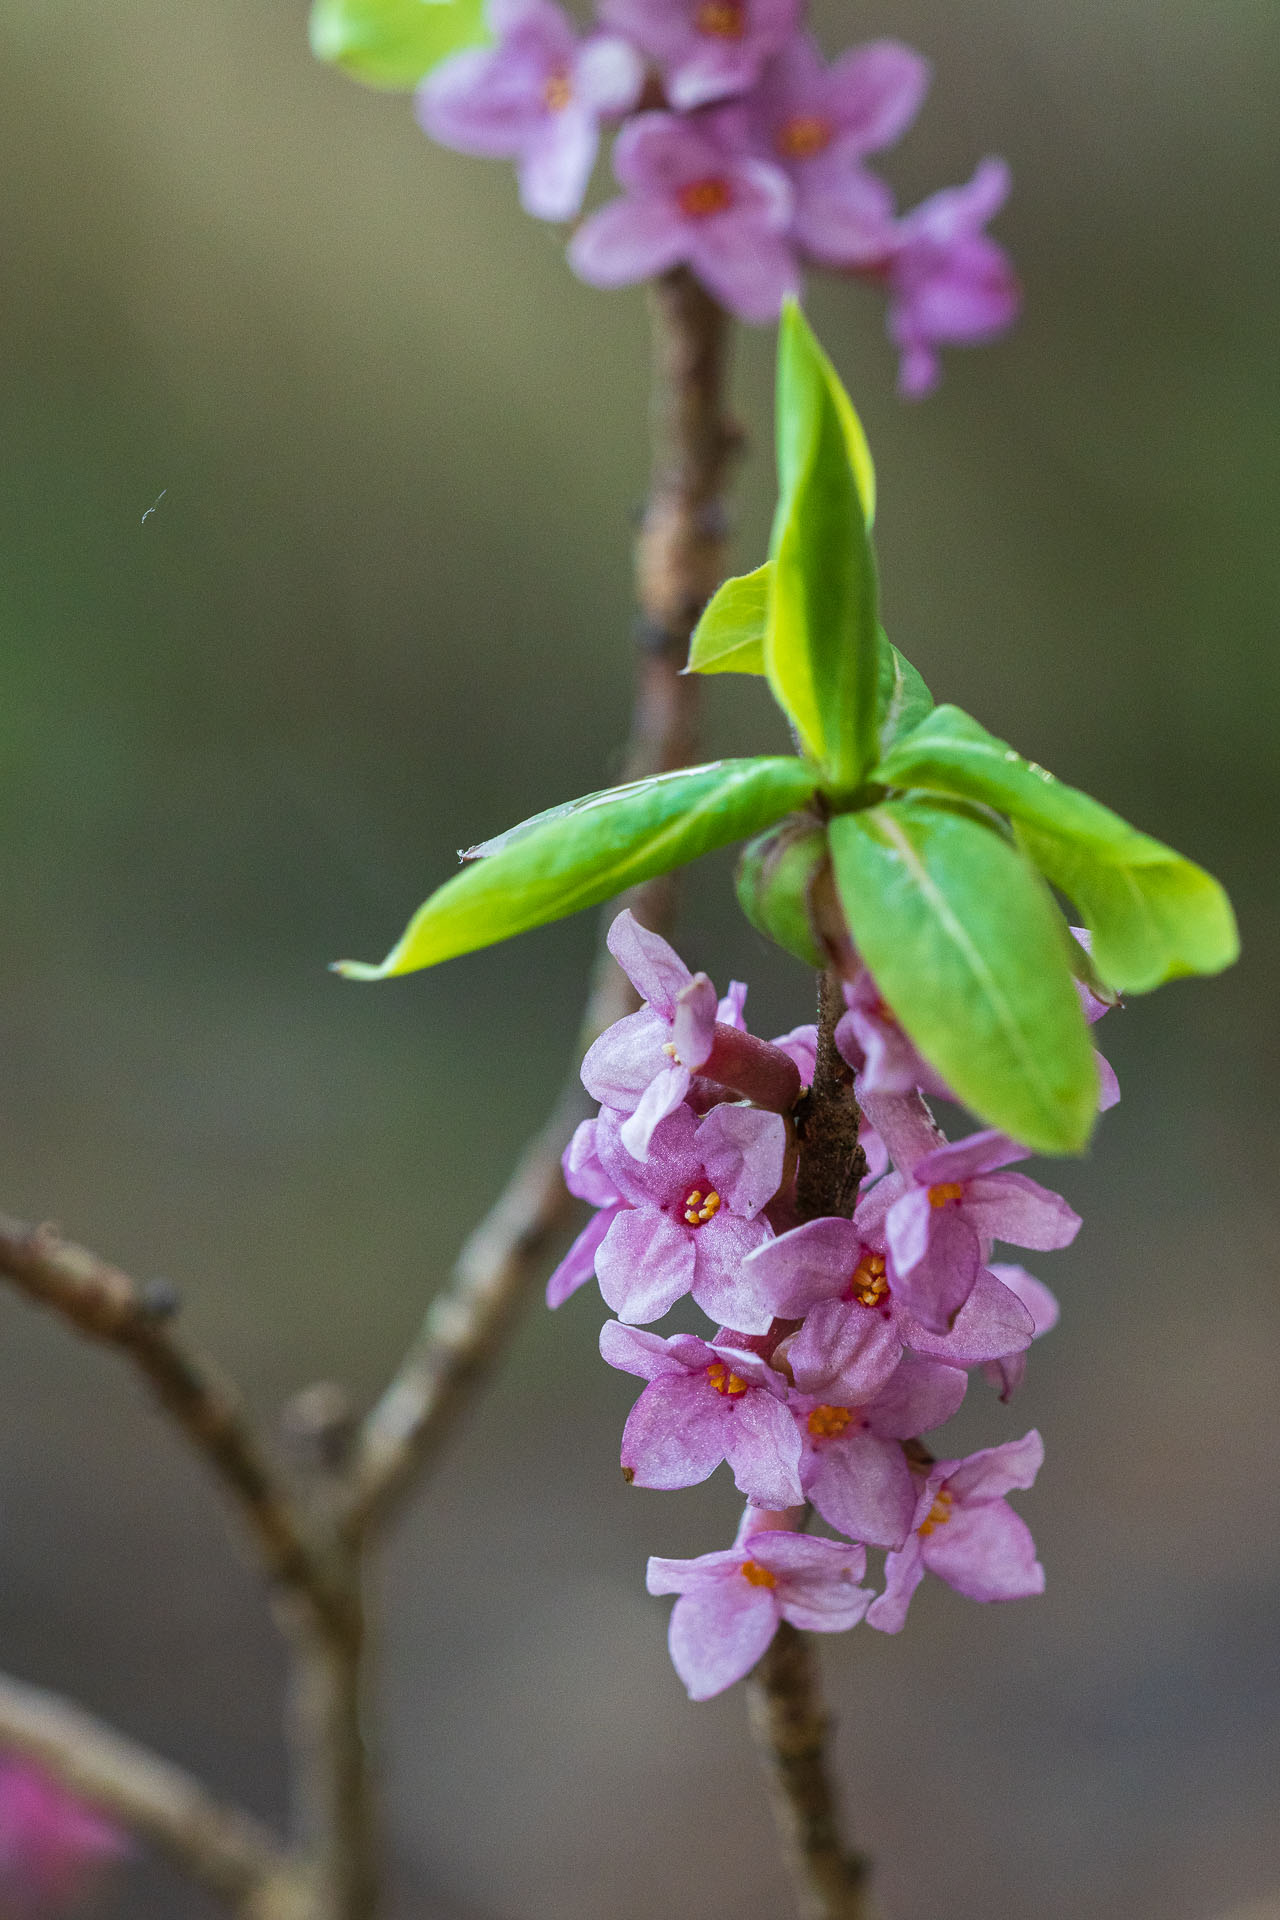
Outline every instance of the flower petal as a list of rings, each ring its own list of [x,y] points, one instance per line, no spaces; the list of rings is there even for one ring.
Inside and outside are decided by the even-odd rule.
[[[1029,1597],[1044,1592],[1045,1578],[1031,1534],[1024,1521],[1000,1499],[958,1506],[947,1523],[936,1528],[922,1544],[925,1567],[966,1597],[982,1602]]]
[[[736,1569],[685,1592],[674,1607],[667,1638],[673,1664],[692,1700],[704,1700],[720,1693],[751,1670],[772,1640],[781,1613],[772,1589],[751,1583]]]
[[[725,1442],[729,1421],[728,1404],[705,1377],[683,1371],[653,1380],[636,1401],[624,1427],[621,1451],[622,1465],[637,1486],[666,1490],[688,1487],[705,1481],[725,1457]]]
[[[584,1284],[594,1277],[598,1251],[620,1209],[613,1206],[599,1209],[577,1237],[548,1280],[546,1290],[546,1302],[549,1308],[558,1308]]]
[[[691,1236],[659,1211],[646,1208],[621,1212],[612,1223],[596,1257],[596,1271],[604,1301],[626,1324],[655,1321],[690,1290],[695,1270],[695,1254]]]
[[[708,1176],[727,1207],[744,1219],[753,1219],[776,1195],[781,1184],[787,1145],[787,1124],[781,1115],[731,1103],[723,1103],[713,1108],[696,1130],[696,1149]]]
[[[738,1489],[755,1504],[774,1510],[800,1506],[804,1500],[800,1480],[801,1440],[794,1421],[783,1402],[758,1389],[752,1389],[734,1403],[726,1403],[728,1415],[722,1433],[724,1457],[728,1460]]]
[[[691,1084],[692,1076],[687,1066],[672,1064],[659,1070],[644,1091],[636,1108],[619,1130],[619,1140],[633,1158],[642,1162],[648,1159],[653,1135],[657,1127],[682,1104]]]
[[[1074,1240],[1081,1224],[1080,1218],[1061,1196],[1043,1187],[1026,1176],[1015,1173],[983,1174],[967,1183],[963,1203],[964,1214],[978,1234],[985,1240],[998,1239],[1039,1251],[1063,1248]]]
[[[872,1628],[888,1633],[898,1633],[904,1626],[911,1598],[924,1576],[925,1568],[921,1542],[918,1533],[913,1533],[900,1551],[888,1553],[885,1565],[886,1587],[868,1610],[867,1621]]]
[[[859,1542],[890,1548],[900,1547],[909,1533],[915,1505],[915,1485],[899,1445],[860,1431],[819,1443],[806,1460],[804,1472],[805,1492],[826,1522]]]

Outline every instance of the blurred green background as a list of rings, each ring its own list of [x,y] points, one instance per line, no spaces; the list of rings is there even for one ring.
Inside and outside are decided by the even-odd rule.
[[[431,149],[402,99],[370,95],[309,60],[302,0],[11,0],[0,18],[0,880],[4,903],[0,1201],[181,1287],[190,1324],[266,1408],[319,1374],[372,1393],[564,1069],[593,931],[587,918],[404,983],[357,989],[324,972],[336,954],[378,958],[460,846],[612,775],[628,702],[629,530],[645,479],[646,333],[642,296],[589,292],[567,274],[560,235],[520,215],[509,169]],[[935,98],[886,168],[906,202],[1005,152],[1017,191],[998,227],[1026,278],[1027,318],[1008,344],[951,356],[942,393],[915,410],[895,401],[879,302],[859,288],[815,283],[811,313],[863,410],[882,474],[881,557],[889,631],[940,694],[1221,874],[1241,909],[1246,959],[1220,983],[1179,985],[1108,1018],[1101,1037],[1126,1090],[1090,1158],[1051,1170],[1087,1220],[1075,1248],[1038,1264],[1066,1311],[1008,1411],[975,1383],[956,1449],[1043,1428],[1049,1465],[1023,1504],[1050,1573],[1045,1601],[1002,1610],[923,1591],[902,1639],[861,1633],[825,1646],[848,1794],[895,1920],[1211,1920],[1280,1886],[1280,1500],[1275,1251],[1277,537],[1276,11],[1270,0],[978,0],[821,8],[827,48],[892,32],[935,59]],[[383,1690],[390,1830],[405,1915],[709,1920],[786,1911],[739,1695],[690,1708],[665,1660],[665,1606],[643,1595],[644,1555],[718,1547],[734,1522],[728,1485],[662,1497],[624,1488],[615,1449],[633,1387],[595,1358],[600,1302],[584,1292],[554,1321],[538,1308],[386,1562]],[[0,1298],[0,1663],[81,1697],[269,1814],[282,1805],[279,1661],[252,1574],[225,1542],[207,1485],[110,1359]],[[757,1031],[808,1017],[805,975],[734,921],[725,862],[705,864],[689,884],[680,945],[695,964],[749,978]],[[768,507],[770,335],[741,336],[735,397],[757,448],[737,487],[739,560],[761,558]],[[707,689],[710,745],[749,752],[778,738],[760,688],[720,681]],[[119,1883],[112,1914],[194,1920],[211,1909],[147,1862]]]

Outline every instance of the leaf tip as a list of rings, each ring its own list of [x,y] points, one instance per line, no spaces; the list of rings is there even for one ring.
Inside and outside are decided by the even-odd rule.
[[[339,960],[329,964],[329,970],[345,980],[371,981],[384,978],[391,970],[389,960],[377,965],[351,960]]]

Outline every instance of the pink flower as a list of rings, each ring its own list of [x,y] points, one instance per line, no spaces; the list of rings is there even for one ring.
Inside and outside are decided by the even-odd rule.
[[[900,1444],[945,1423],[959,1409],[968,1385],[964,1371],[928,1360],[906,1359],[899,1365],[885,1387],[860,1404],[847,1406],[805,1395],[792,1395],[791,1410],[800,1428],[804,1451],[800,1472],[805,1494],[829,1525],[863,1544],[900,1548],[910,1531],[918,1493]]]
[[[860,1201],[852,1221],[834,1217],[815,1219],[767,1241],[744,1260],[737,1289],[739,1312],[749,1312],[757,1322],[767,1314],[804,1322],[784,1348],[797,1388],[826,1400],[857,1404],[877,1394],[893,1376],[905,1349],[959,1368],[1006,1358],[1031,1344],[1034,1318],[1021,1299],[987,1269],[982,1269],[950,1332],[934,1334],[915,1317],[903,1300],[886,1239],[884,1218],[903,1186],[898,1176],[891,1176]]]
[[[601,1329],[600,1351],[607,1364],[650,1381],[634,1406],[624,1429],[621,1459],[626,1476],[638,1486],[667,1489],[687,1487],[704,1481],[723,1460],[728,1462],[739,1490],[753,1503],[773,1510],[802,1505],[804,1497],[798,1476],[802,1442],[787,1407],[787,1383],[757,1355],[718,1343],[710,1344],[688,1334],[666,1338],[612,1320]]]
[[[921,56],[899,43],[885,40],[848,51],[827,68],[811,36],[798,32],[771,60],[754,92],[741,104],[742,119],[762,156],[784,169],[796,194],[792,233],[797,246],[820,263],[849,269],[882,260],[893,239],[894,205],[890,188],[860,165],[865,156],[894,142],[916,116],[928,82],[928,66]]]
[[[594,1275],[596,1254],[615,1217],[625,1206],[595,1154],[596,1119],[581,1122],[561,1159],[566,1187],[571,1194],[592,1204],[597,1210],[548,1279],[546,1291],[547,1306],[555,1310]]]
[[[129,1837],[113,1822],[73,1794],[36,1765],[16,1757],[0,1761],[0,1907],[7,1913],[45,1913],[66,1908],[80,1896],[97,1869],[130,1853]]]
[[[990,341],[1013,323],[1020,305],[1020,290],[1007,253],[981,229],[999,211],[1009,193],[1010,177],[1005,162],[992,158],[982,161],[968,184],[938,192],[900,220],[884,270],[889,292],[888,331],[901,353],[899,387],[905,397],[920,398],[932,390],[941,375],[937,346]]]
[[[767,1332],[771,1321],[744,1320],[736,1289],[742,1257],[772,1235],[761,1213],[781,1184],[786,1147],[786,1126],[782,1116],[736,1105],[719,1105],[700,1122],[687,1106],[676,1109],[654,1132],[648,1161],[634,1162],[618,1139],[618,1117],[604,1110],[596,1126],[597,1153],[627,1207],[615,1217],[596,1255],[596,1270],[605,1302],[625,1323],[642,1324],[658,1318],[688,1292],[712,1319],[750,1334]]]
[[[903,1626],[912,1595],[927,1570],[967,1597],[984,1602],[1033,1596],[1044,1590],[1044,1571],[1036,1557],[1034,1542],[1024,1522],[1008,1506],[1004,1497],[1010,1490],[1030,1488],[1043,1461],[1043,1442],[1034,1429],[1022,1439],[957,1460],[939,1461],[930,1471],[917,1500],[912,1534],[904,1547],[886,1557],[886,1589],[869,1609],[868,1623],[885,1632],[897,1633]]]
[[[589,1048],[581,1070],[584,1084],[592,1096],[628,1118],[621,1129],[621,1143],[637,1160],[647,1159],[654,1128],[689,1097],[697,1074],[718,1082],[718,1087],[700,1087],[710,1105],[728,1086],[777,1111],[788,1111],[800,1093],[799,1076],[787,1054],[746,1033],[743,1012],[746,987],[732,982],[727,996],[718,1003],[713,985],[704,973],[692,974],[670,945],[624,910],[614,919],[607,937],[608,948],[646,1004],[610,1027]]]
[[[946,1086],[918,1052],[880,996],[873,977],[865,967],[860,967],[852,982],[844,983],[843,992],[847,1010],[836,1026],[835,1038],[840,1055],[859,1073],[859,1092],[905,1094],[917,1089],[942,1098],[950,1097]]]
[[[723,305],[750,322],[775,320],[787,295],[798,292],[799,276],[787,233],[792,211],[792,190],[782,170],[736,149],[721,133],[714,114],[694,122],[666,113],[644,113],[629,121],[614,146],[614,171],[627,196],[607,204],[583,223],[569,245],[569,261],[580,277],[597,286],[612,287],[643,280],[685,263]]]
[[[498,45],[458,53],[433,70],[417,93],[418,117],[425,131],[442,144],[473,154],[516,159],[522,203],[530,214],[546,220],[566,220],[579,209],[596,154],[601,120],[624,113],[635,103],[643,78],[642,63],[625,40],[600,34],[581,42],[566,15],[550,0],[489,0],[489,20]]]
[[[601,19],[628,38],[660,67],[671,106],[684,112],[746,92],[756,82],[765,61],[782,46],[794,28],[800,12],[800,0],[600,0]]]
[[[858,1583],[865,1574],[865,1548],[754,1524],[749,1512],[733,1548],[687,1560],[650,1557],[646,1583],[650,1594],[678,1593],[669,1628],[669,1647],[676,1670],[693,1700],[704,1700],[719,1693],[749,1672],[766,1650],[781,1619],[804,1631],[833,1632],[851,1629],[866,1615],[873,1594]]]

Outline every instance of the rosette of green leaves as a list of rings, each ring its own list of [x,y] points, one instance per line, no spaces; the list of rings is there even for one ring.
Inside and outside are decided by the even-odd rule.
[[[976,1115],[1042,1152],[1078,1151],[1090,1134],[1098,1100],[1095,1062],[1073,977],[1087,965],[1051,889],[1073,899],[1092,935],[1092,967],[1103,989],[1139,993],[1179,974],[1216,972],[1234,960],[1238,945],[1229,902],[1210,875],[1017,754],[954,706],[934,707],[928,688],[879,628],[873,546],[874,472],[860,424],[845,391],[798,309],[790,305],[780,330],[777,408],[778,505],[766,565],[721,587],[692,637],[689,671],[763,674],[796,735],[796,755],[724,761],[629,784],[554,808],[469,851],[464,869],[429,898],[381,966],[339,963],[349,977],[380,978],[434,964],[584,908],[726,844],[751,838],[740,869],[739,896],[751,920],[811,964],[866,962],[885,1002],[926,1059]]]
[[[481,0],[313,0],[309,20],[309,41],[315,57],[335,65],[354,78],[379,89],[412,90],[432,68],[451,53],[489,41]]]

